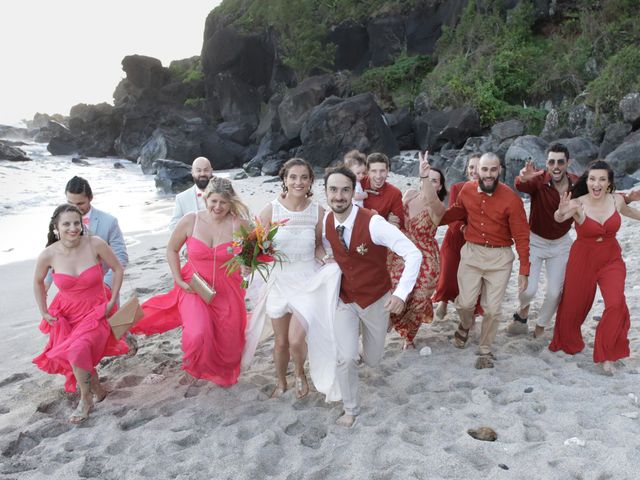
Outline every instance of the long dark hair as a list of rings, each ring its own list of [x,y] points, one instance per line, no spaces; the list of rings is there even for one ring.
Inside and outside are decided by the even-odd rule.
[[[303,166],[307,168],[308,172],[311,182],[312,187],[315,179],[313,168],[305,159],[294,157],[285,162],[282,166],[279,171],[279,176],[282,181],[282,191],[281,195],[284,199],[288,190],[286,186],[285,181],[290,169],[295,166]],[[307,197],[311,197],[313,194],[311,186],[306,195]]]
[[[438,198],[442,201],[443,201],[447,194],[447,191],[445,181],[445,177],[443,171],[439,168],[435,167],[431,167],[430,170],[435,171],[440,175],[441,188],[437,193]]]
[[[598,159],[590,162],[583,173],[572,187],[571,190],[572,198],[577,198],[588,193],[587,181],[590,171],[595,170],[603,170],[607,171],[609,184],[608,193],[615,191],[614,173],[609,163],[603,160],[598,160]]]
[[[54,211],[52,216],[50,220],[46,247],[60,240],[54,232],[57,227],[58,222],[61,215],[66,212],[72,212],[77,213],[80,219],[82,220],[82,214],[80,210],[74,205],[68,204],[60,204]],[[84,227],[81,232],[82,236],[84,233]]]

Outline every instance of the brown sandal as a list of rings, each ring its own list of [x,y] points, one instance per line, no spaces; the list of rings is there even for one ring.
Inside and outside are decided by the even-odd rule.
[[[454,334],[454,338],[452,340],[453,345],[457,348],[461,349],[465,347],[468,341],[469,335],[469,329],[465,329],[460,322]]]

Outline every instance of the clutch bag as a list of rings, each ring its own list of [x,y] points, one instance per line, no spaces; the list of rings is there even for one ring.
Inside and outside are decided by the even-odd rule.
[[[142,318],[143,318],[144,314],[138,299],[134,294],[128,301],[121,305],[119,309],[111,316],[107,319],[110,325],[115,338],[119,339]]]
[[[216,294],[215,289],[210,285],[196,272],[194,272],[190,281],[189,285],[202,299],[206,304],[210,304],[213,298]]]

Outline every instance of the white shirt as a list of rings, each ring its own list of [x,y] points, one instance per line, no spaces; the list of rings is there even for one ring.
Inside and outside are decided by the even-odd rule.
[[[355,191],[354,191],[357,195],[358,193],[363,194],[364,190],[362,186],[360,181],[356,181]],[[355,205],[359,207],[364,207],[363,200],[356,200],[354,195],[354,197],[352,200],[353,205]]]
[[[369,230],[370,236],[374,244],[386,247],[403,258],[405,265],[401,276],[393,295],[405,301],[406,298],[413,289],[418,276],[422,260],[422,254],[414,244],[396,227],[388,222],[382,217],[376,214],[371,219],[369,223]],[[355,221],[359,208],[353,206],[349,216],[342,222],[338,222],[338,219],[334,216],[335,227],[344,226],[344,239],[348,247],[349,247]],[[323,224],[323,239],[326,240],[326,215]],[[329,242],[325,241],[325,249]],[[381,259],[381,261],[386,261],[386,259]]]

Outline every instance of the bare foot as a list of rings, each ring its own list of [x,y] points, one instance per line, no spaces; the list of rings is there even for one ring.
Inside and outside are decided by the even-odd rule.
[[[602,369],[605,375],[609,376],[613,376],[615,373],[615,368],[613,362],[609,361],[604,361],[602,364]]]
[[[544,335],[545,327],[537,325],[536,324],[533,334],[533,338],[537,339],[538,338],[542,337]]]
[[[81,399],[78,405],[72,414],[69,419],[70,423],[79,424],[83,422],[89,418],[89,414],[93,407],[93,401],[91,400],[86,401]]]
[[[355,424],[356,420],[356,416],[350,415],[343,413],[343,415],[339,417],[336,421],[336,425],[348,428],[350,428]]]
[[[443,301],[440,301],[434,313],[435,319],[436,321],[440,321],[443,320],[446,315],[447,311],[447,302]]]
[[[405,339],[404,342],[402,349],[405,350],[411,349],[415,349],[416,348],[414,342],[411,340],[409,340]]]
[[[278,383],[277,383],[275,388],[271,394],[269,398],[278,398],[282,396],[286,391],[288,386],[284,385],[284,386]]]
[[[308,382],[306,377],[303,373],[301,376],[297,376],[295,379],[296,392],[296,396],[299,400],[307,396],[309,392],[309,387]]]
[[[98,387],[92,390],[92,392],[95,396],[96,403],[100,403],[101,402],[105,399],[109,392],[108,390],[103,387],[101,386],[103,385],[98,384]]]
[[[125,335],[125,341],[126,343],[129,348],[129,350],[126,355],[128,357],[132,357],[136,355],[138,350],[138,345],[137,338],[132,334],[128,332]]]

